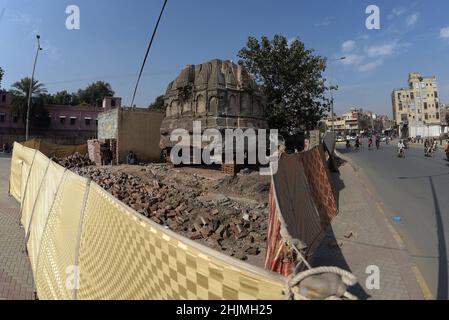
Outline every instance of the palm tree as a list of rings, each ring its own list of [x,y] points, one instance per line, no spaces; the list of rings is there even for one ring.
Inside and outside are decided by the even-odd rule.
[[[13,95],[12,108],[13,113],[18,114],[16,115],[21,115],[24,120],[26,116],[27,104],[30,89],[30,85],[31,79],[27,77],[16,82],[10,87],[14,88],[10,90]],[[33,80],[33,84],[31,92],[32,92],[32,99],[41,97],[43,94],[47,93],[47,90],[42,83],[37,80]],[[32,108],[34,104],[33,102]]]
[[[11,87],[13,88],[11,91],[14,95],[23,97],[28,98],[30,86],[31,79],[27,77],[26,77],[14,83]],[[41,82],[40,84],[38,80],[33,80],[32,93],[32,97],[38,97],[45,93],[47,93],[47,90]]]

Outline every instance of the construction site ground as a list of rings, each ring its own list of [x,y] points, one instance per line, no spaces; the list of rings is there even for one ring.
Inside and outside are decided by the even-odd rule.
[[[71,168],[80,175],[90,178],[117,198],[145,216],[162,225],[193,240],[231,256],[263,268],[266,248],[268,205],[269,177],[261,176],[258,171],[243,170],[234,177],[224,174],[217,168],[174,167],[166,164],[152,164],[144,166],[114,166]]]

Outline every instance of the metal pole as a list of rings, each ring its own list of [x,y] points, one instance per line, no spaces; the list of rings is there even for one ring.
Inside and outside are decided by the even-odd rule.
[[[332,90],[333,90],[332,85],[332,70],[330,66],[330,78],[331,78],[329,82],[330,84],[331,105],[331,130],[334,135],[335,133],[334,114],[334,100]],[[330,60],[330,62],[345,60],[347,58],[345,57],[339,57],[341,58]]]
[[[335,133],[334,116],[334,100],[332,94],[332,89],[331,91],[331,120],[332,126],[331,124],[332,130],[331,128],[333,134],[334,133]]]
[[[38,35],[36,36],[38,44],[35,58],[33,68],[31,80],[28,95],[27,113],[26,118],[26,135],[25,140],[28,141],[29,135],[29,118],[31,105],[31,101],[34,78],[35,70],[39,51],[41,50],[40,43],[40,36]]]

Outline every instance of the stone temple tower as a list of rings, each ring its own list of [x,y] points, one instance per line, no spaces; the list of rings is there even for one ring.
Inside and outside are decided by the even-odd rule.
[[[224,61],[216,59],[199,65],[187,65],[176,79],[169,84],[165,96],[166,116],[161,127],[161,149],[172,147],[169,136],[172,130],[180,128],[193,131],[193,121],[201,121],[202,130],[213,128],[221,130],[236,128],[268,129],[268,125],[264,117],[265,105],[264,98],[255,81],[251,77],[245,68],[230,61]]]

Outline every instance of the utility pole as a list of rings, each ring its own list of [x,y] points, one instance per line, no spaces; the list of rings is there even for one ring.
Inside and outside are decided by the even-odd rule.
[[[332,133],[335,133],[335,129],[334,104],[334,99],[332,91],[333,91],[332,84],[332,72],[330,75],[330,86],[331,104],[331,115]],[[347,58],[345,57],[339,57],[341,58],[331,60],[328,62],[334,62],[344,60]]]
[[[34,77],[37,60],[39,52],[42,49],[40,45],[40,35],[36,35],[37,40],[37,44],[38,44],[35,58],[33,68],[30,85],[28,95],[27,109],[26,122],[26,135],[25,140],[28,141],[29,137],[29,121],[31,105],[32,92],[33,88]]]

